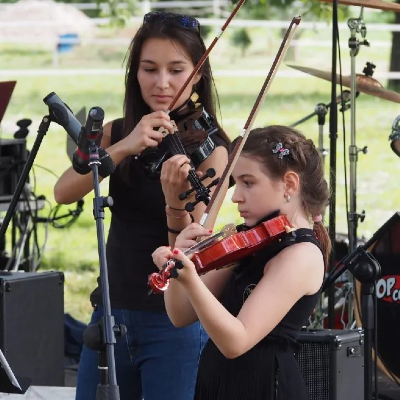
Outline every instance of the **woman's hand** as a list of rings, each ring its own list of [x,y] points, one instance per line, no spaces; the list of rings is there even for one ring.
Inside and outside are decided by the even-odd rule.
[[[159,132],[158,128],[162,126],[171,133],[173,133],[174,129],[170,121],[169,115],[162,111],[156,111],[142,117],[140,121],[133,130],[123,141],[126,150],[129,155],[136,155],[141,153],[146,147],[156,147],[162,140],[164,136],[163,133]]]
[[[200,237],[205,237],[210,236],[214,231],[207,229],[203,227],[197,223],[192,223],[185,228],[177,237],[175,243],[175,247],[180,249],[183,252],[192,247],[198,243],[196,239]]]
[[[162,165],[160,179],[166,202],[169,205],[176,208],[184,208],[184,203],[179,198],[180,194],[187,191],[191,188],[188,178],[189,172],[191,168],[190,164],[191,160],[186,156],[181,154],[177,154],[164,161]]]

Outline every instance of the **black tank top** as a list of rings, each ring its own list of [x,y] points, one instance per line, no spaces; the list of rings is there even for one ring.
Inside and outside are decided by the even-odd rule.
[[[322,289],[310,296],[303,296],[267,336],[245,354],[234,359],[227,359],[219,350],[212,341],[208,340],[200,359],[196,389],[195,400],[248,400],[308,400],[307,390],[293,353],[297,345],[296,340],[301,329],[316,305]],[[320,248],[319,242],[314,232],[310,229],[300,229],[288,234],[279,242],[275,242],[267,248],[241,261],[240,265],[234,269],[232,276],[224,290],[221,303],[236,317],[247,298],[263,276],[265,264],[283,249],[291,245],[302,242],[312,242]],[[266,305],[264,314],[268,315],[268,306]],[[285,282],[282,282],[282,290],[285,291]]]
[[[114,308],[137,309],[156,311],[165,311],[163,295],[159,294],[148,295],[149,287],[147,283],[148,276],[152,273],[158,271],[152,260],[152,252],[158,247],[168,244],[167,222],[165,212],[165,200],[159,179],[149,177],[145,172],[141,161],[132,158],[129,165],[129,184],[119,165],[110,177],[109,184],[109,195],[113,198],[114,204],[111,208],[111,220],[106,249],[111,304]],[[112,123],[111,144],[114,144],[122,139],[122,119],[117,119]],[[98,304],[102,302],[100,286],[100,279],[98,279],[98,286],[91,295],[91,304]],[[217,131],[212,135],[216,146],[229,146]]]

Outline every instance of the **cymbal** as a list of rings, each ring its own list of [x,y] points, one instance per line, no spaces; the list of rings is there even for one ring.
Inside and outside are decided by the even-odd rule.
[[[375,79],[369,76],[361,74],[356,74],[356,90],[370,95],[394,102],[400,103],[400,94],[396,92],[383,88],[381,84]],[[311,68],[286,64],[290,67],[327,81],[332,81],[332,76],[331,72],[318,70]],[[342,76],[342,85],[346,87],[351,87],[351,76]],[[337,84],[340,84],[340,75],[336,74]]]
[[[379,10],[389,11],[400,12],[400,4],[388,2],[386,2],[382,0],[338,0],[338,5],[344,5],[363,6],[368,8],[381,9]],[[319,0],[319,1],[332,3],[334,1],[332,0]]]

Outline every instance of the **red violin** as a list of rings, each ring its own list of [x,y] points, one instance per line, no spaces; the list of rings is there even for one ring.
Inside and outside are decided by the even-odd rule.
[[[185,251],[185,255],[192,255],[192,260],[199,275],[204,274],[212,270],[230,266],[245,257],[254,253],[275,241],[280,239],[284,234],[295,230],[285,215],[281,215],[261,223],[255,227],[248,230],[235,233],[228,236],[233,231],[230,227],[215,235],[206,239]],[[148,283],[154,293],[160,293],[168,288],[170,278],[176,276],[176,268],[171,259],[158,273],[154,273],[149,276]]]

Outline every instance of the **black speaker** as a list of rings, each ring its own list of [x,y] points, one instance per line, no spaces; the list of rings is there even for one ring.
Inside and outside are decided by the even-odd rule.
[[[301,332],[298,341],[300,345],[300,349],[296,352],[296,357],[298,362],[310,396],[310,400],[364,400],[364,335],[362,330],[330,330],[310,330]]]
[[[32,385],[39,386],[64,386],[64,275],[60,272],[44,272],[40,273],[26,272],[2,272],[0,274],[0,347],[14,375],[32,379]]]

